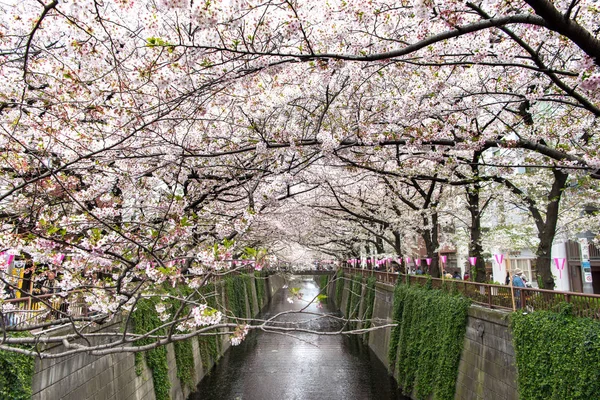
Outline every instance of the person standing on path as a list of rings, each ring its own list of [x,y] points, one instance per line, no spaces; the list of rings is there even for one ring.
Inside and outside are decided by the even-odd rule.
[[[516,268],[513,273],[513,287],[515,288],[525,287],[525,284],[521,276],[522,276],[523,273],[521,269],[517,268]],[[514,294],[516,302],[516,306],[517,308],[521,308],[521,290],[515,290]]]

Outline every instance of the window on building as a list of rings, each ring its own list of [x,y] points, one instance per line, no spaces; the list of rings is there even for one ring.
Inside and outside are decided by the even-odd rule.
[[[530,283],[535,287],[537,287],[537,276],[536,259],[510,259],[511,270],[518,268],[522,270],[526,280]]]

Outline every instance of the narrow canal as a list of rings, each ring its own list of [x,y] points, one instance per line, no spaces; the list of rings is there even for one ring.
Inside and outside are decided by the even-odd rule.
[[[196,392],[189,396],[189,400],[327,400],[335,399],[362,400],[409,399],[400,394],[383,365],[369,349],[356,337],[348,337],[340,335],[322,336],[305,333],[292,333],[286,335],[260,332],[251,333],[239,346],[230,348],[209,375],[200,382]],[[297,277],[289,283],[289,288],[300,287],[304,301],[295,299],[293,304],[288,303],[289,289],[283,289],[276,293],[263,318],[268,318],[280,312],[302,309],[320,291],[312,277]],[[331,330],[336,328],[328,319],[315,319],[314,315],[292,313],[277,320],[287,322],[287,326],[302,321],[301,327],[316,330]],[[330,305],[324,305],[323,309],[319,309],[312,303],[305,311],[326,313],[337,311]]]

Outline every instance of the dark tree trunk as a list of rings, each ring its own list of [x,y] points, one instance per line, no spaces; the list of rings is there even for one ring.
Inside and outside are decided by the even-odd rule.
[[[438,228],[438,217],[436,212],[431,215],[431,229],[427,229],[422,232],[422,236],[424,240],[427,253],[427,256],[432,258],[431,265],[429,268],[431,276],[435,278],[440,278],[439,259],[437,252],[439,247]],[[424,217],[424,222],[427,227],[428,221],[426,217]]]
[[[560,200],[569,175],[555,169],[554,174],[554,181],[550,192],[548,196],[549,201],[547,206],[546,213],[545,223],[538,226],[538,237],[540,241],[537,250],[537,269],[539,277],[538,282],[541,288],[550,289],[554,289],[555,284],[551,269],[551,250],[556,231],[558,220]]]
[[[403,259],[403,261],[399,263],[399,268],[401,273],[406,273],[406,270],[405,263],[401,247],[401,234],[397,231],[393,231],[394,241],[393,247],[395,252],[398,257]]]
[[[381,236],[376,236],[375,245],[377,253],[378,254],[383,254],[384,252],[384,244],[383,240]]]
[[[481,242],[481,213],[480,206],[479,185],[476,184],[474,188],[467,188],[467,196],[468,206],[471,218],[469,249],[469,256],[477,258],[475,266],[471,268],[471,279],[477,282],[485,282],[486,278],[485,262],[483,256],[483,248]]]

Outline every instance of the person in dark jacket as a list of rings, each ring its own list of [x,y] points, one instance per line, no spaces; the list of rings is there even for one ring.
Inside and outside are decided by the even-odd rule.
[[[48,271],[46,274],[46,278],[39,282],[38,287],[40,294],[53,294],[59,292],[60,288],[58,286],[58,282],[56,278],[56,273],[53,271]]]

